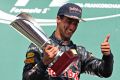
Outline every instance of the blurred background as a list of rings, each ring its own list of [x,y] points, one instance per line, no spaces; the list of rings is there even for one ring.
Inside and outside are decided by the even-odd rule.
[[[56,15],[58,10],[60,6],[68,2],[71,2],[77,4],[82,7],[83,11],[82,16],[82,18],[86,20],[86,22],[80,22],[80,23],[77,30],[73,36],[72,39],[77,45],[81,45],[85,47],[89,51],[93,53],[96,57],[101,58],[102,58],[102,56],[100,48],[100,44],[103,42],[106,35],[109,34],[111,35],[109,41],[111,46],[111,50],[114,56],[114,66],[113,73],[111,77],[106,79],[93,76],[86,74],[82,74],[80,80],[111,80],[116,79],[114,80],[119,80],[120,72],[120,63],[118,59],[119,59],[120,55],[120,25],[120,1],[118,0],[43,0],[0,0],[0,80],[22,80],[22,72],[24,64],[25,56],[28,47],[30,43],[29,41],[12,28],[11,29],[10,22],[14,20],[15,16],[19,14],[21,12],[26,12],[33,16],[49,37],[55,29],[56,27]]]

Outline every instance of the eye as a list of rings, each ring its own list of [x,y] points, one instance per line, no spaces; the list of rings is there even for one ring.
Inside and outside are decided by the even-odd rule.
[[[76,26],[78,25],[79,21],[77,20],[71,19],[73,20],[67,20],[68,25],[69,24],[72,24]]]
[[[71,20],[69,19],[66,21],[70,24],[74,21]]]

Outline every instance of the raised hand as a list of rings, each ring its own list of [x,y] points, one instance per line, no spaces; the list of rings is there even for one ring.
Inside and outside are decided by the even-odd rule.
[[[109,55],[110,53],[110,45],[108,41],[109,41],[110,35],[109,33],[104,40],[105,41],[101,43],[101,51],[103,54],[104,55]]]

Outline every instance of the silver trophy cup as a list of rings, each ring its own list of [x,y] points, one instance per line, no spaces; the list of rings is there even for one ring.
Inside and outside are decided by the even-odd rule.
[[[38,27],[38,25],[32,17],[33,16],[28,15],[30,14],[24,13],[22,13],[18,15],[16,20],[15,20],[9,25],[13,25],[11,26],[21,34],[27,38],[27,39],[31,41],[36,45],[41,48],[42,48],[47,44],[49,43],[50,45],[50,40],[49,39],[44,33],[41,27]]]
[[[36,21],[32,18],[33,17],[26,13],[22,13],[18,15],[16,20],[15,20],[9,25],[12,25],[12,29],[13,28],[18,31],[18,32],[24,36],[33,43],[37,46],[42,49],[44,49],[45,46],[49,44],[51,44],[51,40],[48,38],[40,26],[39,28],[38,25]],[[62,73],[67,70],[72,63],[78,60],[78,58],[77,53],[73,50],[69,50],[65,52],[59,51],[58,52],[55,58],[55,59],[49,66],[54,72],[56,76],[58,76]]]

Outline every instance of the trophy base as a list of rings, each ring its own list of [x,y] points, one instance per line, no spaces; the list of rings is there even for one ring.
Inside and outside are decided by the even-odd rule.
[[[68,65],[69,67],[71,63],[77,61],[78,60],[78,56],[75,54],[74,54],[72,50],[67,50],[69,51],[64,52],[61,57],[59,57],[57,61],[51,66],[51,68],[55,73],[56,76],[58,76],[68,68]]]

